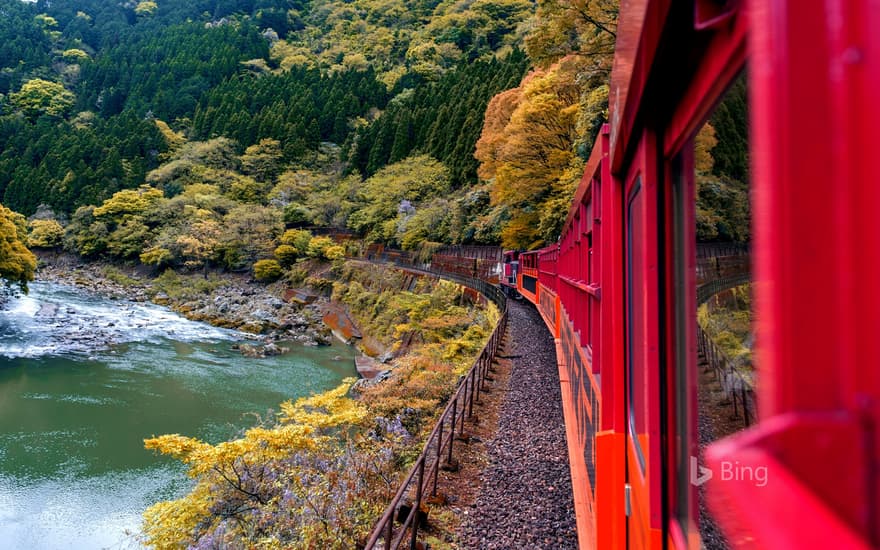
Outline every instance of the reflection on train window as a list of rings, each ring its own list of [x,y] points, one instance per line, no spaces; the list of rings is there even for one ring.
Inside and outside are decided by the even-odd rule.
[[[645,375],[644,368],[645,360],[643,344],[647,336],[644,323],[646,312],[644,297],[644,256],[645,252],[644,231],[644,201],[640,176],[636,181],[631,192],[627,207],[627,366],[628,418],[631,439],[634,446],[641,471],[645,471],[647,462],[637,435],[646,433],[645,418]]]

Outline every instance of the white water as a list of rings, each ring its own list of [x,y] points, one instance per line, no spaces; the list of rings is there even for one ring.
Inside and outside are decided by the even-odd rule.
[[[140,342],[158,343],[169,339],[180,342],[237,340],[243,337],[240,333],[191,321],[167,309],[151,304],[99,299],[77,288],[38,282],[30,284],[30,294],[11,300],[7,309],[0,313],[0,355],[9,358],[32,358],[50,355],[79,354],[91,355],[117,344]]]
[[[45,283],[33,283],[30,295],[12,299],[0,314],[0,550],[135,548],[140,545],[138,533],[143,511],[153,502],[180,497],[190,484],[181,464],[143,449],[143,439],[163,433],[180,433],[217,443],[256,423],[247,413],[255,412],[264,415],[283,401],[335,387],[343,377],[354,375],[352,350],[346,347],[304,348],[292,343],[290,354],[262,359],[245,358],[230,348],[243,334],[191,321],[158,306],[110,300],[74,288]]]

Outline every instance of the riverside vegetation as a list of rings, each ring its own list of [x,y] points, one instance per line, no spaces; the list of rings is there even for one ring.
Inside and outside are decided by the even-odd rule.
[[[401,291],[395,280],[402,274],[389,268],[370,268],[341,264],[332,291],[382,344],[393,345],[403,332],[416,332],[414,342],[405,354],[397,358],[387,381],[359,388],[357,399],[349,395],[351,379],[333,391],[281,405],[280,415],[245,431],[239,439],[212,445],[175,433],[145,440],[146,447],[185,461],[196,484],[187,497],[154,505],[145,514],[145,542],[158,548],[235,546],[245,544],[266,548],[344,548],[364,537],[397,488],[398,477],[416,457],[421,440],[432,427],[434,417],[455,389],[455,380],[467,369],[497,323],[498,313],[493,305],[470,302],[460,285],[426,278],[419,279],[413,290]]]

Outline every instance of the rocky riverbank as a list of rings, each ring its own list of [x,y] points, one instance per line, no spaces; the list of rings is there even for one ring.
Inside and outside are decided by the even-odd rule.
[[[325,345],[330,343],[332,335],[321,319],[321,300],[306,305],[283,299],[287,286],[282,281],[267,285],[253,281],[247,274],[211,274],[207,279],[201,274],[182,275],[170,272],[157,276],[138,268],[119,266],[104,262],[87,262],[76,256],[52,253],[40,255],[36,279],[44,281],[76,286],[112,299],[154,303],[168,307],[192,320],[206,322],[219,327],[236,329],[251,334],[263,343],[247,347],[241,351],[251,356],[270,355],[281,349],[276,343],[280,341],[295,341],[307,345]]]

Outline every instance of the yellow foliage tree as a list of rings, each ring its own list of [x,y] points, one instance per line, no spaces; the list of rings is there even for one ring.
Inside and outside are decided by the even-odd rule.
[[[536,70],[525,78],[518,89],[505,92],[491,102],[487,110],[483,133],[477,144],[476,157],[481,163],[479,175],[491,181],[491,199],[494,206],[506,209],[509,213],[509,220],[502,229],[502,245],[513,248],[535,248],[553,240],[557,235],[565,212],[559,213],[560,205],[569,200],[576,186],[584,162],[574,152],[581,92],[576,78],[586,64],[583,58],[570,56],[545,70]]]
[[[154,123],[159,130],[170,150],[162,155],[169,157],[183,145],[187,141],[182,132],[176,132],[165,122],[155,118]]]
[[[37,78],[25,82],[19,91],[9,95],[10,102],[28,116],[34,118],[43,115],[58,117],[65,115],[75,103],[75,95],[66,89],[62,84]]]
[[[36,248],[53,248],[61,245],[64,234],[64,229],[55,219],[43,220],[38,219],[30,222],[30,233],[28,237],[28,246]]]
[[[154,504],[144,514],[144,533],[149,545],[158,548],[183,548],[201,534],[211,533],[220,523],[228,523],[224,534],[248,537],[259,526],[248,524],[256,514],[246,514],[251,510],[276,509],[285,493],[278,490],[283,483],[289,491],[298,491],[307,480],[302,479],[303,471],[287,471],[280,479],[276,463],[306,452],[321,452],[331,457],[341,451],[337,436],[349,430],[361,427],[367,417],[367,408],[346,396],[353,381],[348,379],[335,389],[312,397],[283,403],[275,425],[270,427],[257,426],[246,431],[241,438],[214,445],[174,433],[144,440],[146,448],[175,458],[187,464],[189,475],[197,480],[195,488],[182,499]],[[309,514],[307,510],[288,509],[285,514]],[[217,510],[217,498],[224,499],[228,507]],[[308,544],[296,545],[307,549]]]
[[[538,0],[538,6],[532,27],[525,40],[526,50],[530,58],[540,66],[547,66],[572,53],[590,58],[604,73],[610,71],[616,38],[616,31],[619,8],[619,0]]]
[[[132,189],[120,191],[116,193],[110,198],[105,201],[101,206],[94,209],[93,214],[96,218],[113,218],[120,217],[127,214],[139,214],[144,212],[153,206],[164,197],[163,192],[148,186],[142,186],[137,189]]]
[[[33,280],[33,275],[36,268],[36,257],[26,248],[27,236],[26,219],[21,215],[0,205],[0,278],[6,285],[15,284],[24,291],[27,291],[27,282]]]

